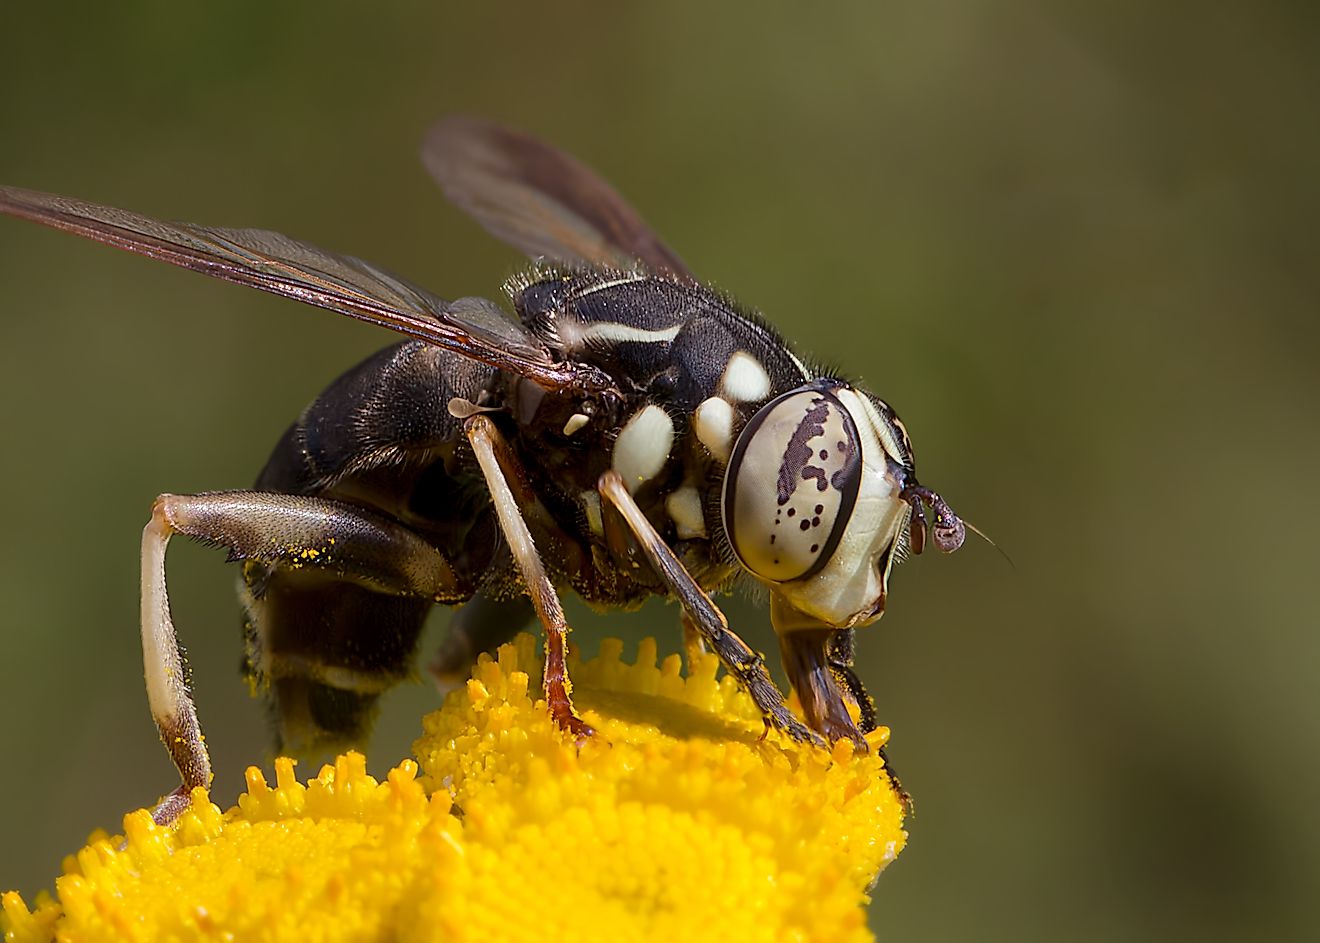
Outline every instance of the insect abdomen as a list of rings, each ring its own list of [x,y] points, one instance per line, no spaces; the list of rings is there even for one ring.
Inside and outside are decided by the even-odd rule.
[[[410,674],[422,625],[438,597],[419,584],[416,574],[442,568],[451,573],[453,588],[442,601],[457,601],[469,597],[494,549],[488,528],[483,531],[485,496],[476,503],[463,469],[445,470],[461,435],[461,423],[446,408],[451,398],[478,401],[488,388],[495,371],[468,359],[418,342],[405,342],[378,352],[342,375],[314,400],[278,443],[258,480],[258,489],[327,499],[345,510],[340,527],[356,549],[351,568],[325,563],[345,550],[342,540],[304,549],[319,556],[304,563],[296,554],[276,565],[248,561],[243,570],[247,672],[256,690],[267,697],[281,750],[312,753],[360,743],[366,735],[380,694]],[[429,516],[438,503],[444,505],[441,520]]]
[[[379,696],[409,674],[423,623],[432,605],[431,599],[390,595],[321,572],[272,568],[250,563],[244,569],[246,624],[246,670],[253,685],[267,694],[279,750],[309,755],[362,741],[368,731]]]

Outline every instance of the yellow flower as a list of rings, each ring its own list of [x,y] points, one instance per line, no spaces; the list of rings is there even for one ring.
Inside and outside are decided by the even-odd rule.
[[[534,698],[541,659],[531,636],[523,636],[476,666],[471,680],[424,721],[424,735],[413,745],[418,761],[404,760],[381,783],[367,775],[361,755],[347,753],[305,785],[297,782],[290,759],[276,760],[274,787],[253,767],[237,806],[222,813],[200,789],[175,828],[158,828],[145,810],[124,817],[124,838],[95,835],[56,882],[58,900],[42,895],[30,909],[15,892],[1,896],[6,941],[92,940],[538,940],[868,940],[863,906],[870,883],[903,846],[902,808],[876,753],[856,757],[845,743],[829,754],[765,732],[757,710],[709,655],[684,679],[676,654],[657,666],[655,641],[642,641],[636,665],[621,661],[622,643],[607,640],[599,657],[574,668],[575,703],[600,734],[579,748],[561,736]],[[881,729],[870,740],[878,748],[888,734]]]

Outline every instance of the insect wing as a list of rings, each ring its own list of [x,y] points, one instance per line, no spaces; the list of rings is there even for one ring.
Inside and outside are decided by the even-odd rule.
[[[242,284],[366,321],[524,376],[550,390],[581,388],[585,379],[573,364],[554,363],[547,353],[507,317],[499,324],[488,308],[466,304],[456,306],[363,260],[333,253],[269,230],[228,229],[161,221],[116,208],[21,188],[0,187],[0,211],[238,284]]]
[[[608,183],[574,158],[532,136],[483,120],[467,117],[449,117],[432,126],[423,144],[422,160],[449,200],[498,238],[534,258],[547,258],[572,265],[586,264],[627,270],[639,261],[654,273],[671,275],[690,282],[697,281],[683,262],[647,225],[638,214]]]

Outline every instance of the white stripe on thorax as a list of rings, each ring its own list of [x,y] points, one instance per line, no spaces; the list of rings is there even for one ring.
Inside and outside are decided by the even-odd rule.
[[[585,324],[567,319],[557,321],[556,328],[561,341],[567,349],[574,350],[593,342],[621,343],[628,342],[651,343],[670,343],[684,327],[682,323],[663,329],[645,329],[615,322],[597,322]]]

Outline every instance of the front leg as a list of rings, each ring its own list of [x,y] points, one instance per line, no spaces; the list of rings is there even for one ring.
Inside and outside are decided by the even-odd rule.
[[[254,491],[236,491],[187,496],[165,494],[157,498],[142,543],[141,626],[145,674],[150,710],[183,783],[157,806],[152,816],[162,825],[173,821],[187,806],[192,788],[209,786],[212,776],[210,761],[187,681],[187,666],[171,619],[165,576],[165,556],[169,537],[178,532],[204,543],[228,548],[231,558],[263,562],[279,568],[308,568],[364,585],[383,595],[454,601],[471,594],[439,551],[397,522],[350,505],[324,499]]]
[[[465,420],[464,427],[492,497],[499,522],[536,613],[544,628],[546,641],[543,680],[548,709],[559,727],[580,741],[594,734],[594,729],[577,715],[571,703],[571,682],[568,676],[566,657],[568,627],[560,600],[546,572],[527,524],[519,508],[515,490],[524,491],[525,474],[493,422],[486,415],[478,415]]]
[[[855,643],[855,632],[851,629],[836,631],[829,640],[827,659],[830,671],[838,685],[847,691],[857,705],[859,713],[859,726],[862,733],[868,734],[879,728],[876,703],[866,690],[854,667]],[[908,814],[914,814],[914,801],[911,796],[903,787],[900,779],[889,760],[884,747],[878,749],[892,784]]]
[[[726,668],[742,685],[762,712],[767,722],[786,733],[795,741],[824,745],[823,739],[794,716],[767,672],[763,658],[751,650],[728,626],[727,620],[662,539],[634,501],[621,476],[613,469],[602,474],[598,484],[600,494],[618,509],[655,570],[679,600],[692,625],[717,654]]]
[[[854,667],[855,645],[855,629],[843,629],[835,632],[830,639],[828,649],[828,664],[837,684],[846,691],[856,704],[859,712],[859,726],[862,733],[870,733],[878,728],[878,718],[875,702],[866,690]]]

